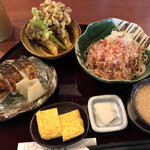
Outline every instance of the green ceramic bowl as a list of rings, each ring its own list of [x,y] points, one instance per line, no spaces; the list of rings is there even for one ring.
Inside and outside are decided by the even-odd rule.
[[[111,18],[92,23],[87,26],[86,30],[78,39],[75,44],[75,52],[78,62],[80,65],[88,74],[97,79],[100,81],[108,83],[131,83],[136,82],[146,77],[150,74],[150,37],[144,33],[143,29],[138,25],[134,23],[130,22],[115,18]],[[83,54],[89,45],[92,45],[90,44],[99,40],[99,39],[103,39],[107,36],[111,34],[112,29],[115,29],[119,31],[124,31],[128,33],[132,33],[134,40],[135,40],[140,44],[138,45],[143,46],[145,51],[148,56],[148,59],[146,63],[145,61],[146,67],[146,72],[141,75],[131,80],[105,80],[97,76],[89,71],[84,65],[86,59]]]

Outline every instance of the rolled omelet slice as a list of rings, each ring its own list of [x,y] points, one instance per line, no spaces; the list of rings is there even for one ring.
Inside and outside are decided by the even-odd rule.
[[[61,134],[62,130],[62,129],[60,121],[58,114],[58,112],[57,108],[51,108],[53,109],[42,110],[44,111],[39,111],[36,113],[36,117],[38,128],[39,133],[42,139],[48,140],[53,139],[60,137],[61,137],[62,133]]]
[[[79,110],[75,110],[61,115],[60,116],[59,115],[62,127],[62,134],[63,142],[69,140],[78,136],[84,133],[85,132],[83,120],[82,120]]]

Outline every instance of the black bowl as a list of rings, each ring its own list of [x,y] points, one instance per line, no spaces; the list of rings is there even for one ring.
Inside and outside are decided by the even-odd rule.
[[[136,109],[134,99],[135,101],[135,97],[138,90],[142,87],[146,85],[149,85],[150,83],[150,78],[145,78],[147,79],[144,79],[135,84],[135,85],[132,90],[131,92],[131,96],[128,101],[127,108],[128,114],[130,118],[137,127],[138,127],[145,132],[150,133],[150,123],[146,122],[140,115]]]
[[[81,135],[77,137],[64,142],[63,143],[62,138],[58,138],[49,140],[45,140],[41,138],[39,134],[38,129],[36,118],[36,112],[34,115],[30,123],[30,132],[32,137],[35,142],[42,146],[49,148],[60,148],[68,146],[73,144],[79,141],[85,137],[88,132],[89,128],[89,118],[87,112],[79,105],[75,103],[71,102],[63,102],[59,103],[55,103],[44,107],[39,110],[44,110],[53,108],[57,107],[59,115],[62,114],[69,112],[73,110],[77,109],[79,110],[84,123],[85,132]]]

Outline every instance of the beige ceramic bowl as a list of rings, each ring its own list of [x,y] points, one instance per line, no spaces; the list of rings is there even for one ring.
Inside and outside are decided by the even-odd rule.
[[[72,20],[71,24],[67,27],[67,30],[70,36],[70,39],[72,43],[72,47],[69,49],[62,52],[57,55],[53,55],[43,52],[42,51],[38,49],[38,47],[36,43],[30,40],[29,39],[26,33],[25,32],[26,26],[27,28],[27,23],[24,25],[21,31],[20,36],[21,41],[24,46],[28,51],[34,55],[35,55],[42,58],[49,59],[49,60],[56,59],[62,57],[74,49],[75,43],[78,38],[81,34],[81,30],[79,25],[78,25],[76,21]],[[44,51],[44,46],[43,49]]]

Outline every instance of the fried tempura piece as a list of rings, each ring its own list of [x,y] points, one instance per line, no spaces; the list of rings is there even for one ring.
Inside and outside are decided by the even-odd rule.
[[[47,48],[49,53],[54,55],[58,55],[58,47],[55,43],[50,40],[46,40],[48,41],[38,41],[38,43],[40,43],[42,45]]]
[[[67,49],[70,49],[72,46],[72,44],[70,40],[69,34],[66,29],[64,29],[64,33],[63,34],[65,35],[60,34],[58,35],[59,37],[62,41],[64,45],[65,45]]]
[[[34,42],[38,42],[39,43],[43,46],[47,48],[49,50],[49,54],[56,55],[63,50],[66,50],[71,48],[72,44],[69,38],[70,38],[68,33],[66,29],[66,26],[70,25],[71,21],[72,21],[70,15],[71,10],[70,8],[65,6],[66,5],[60,2],[57,2],[49,0],[45,0],[45,2],[40,4],[39,10],[36,8],[32,8],[32,11],[33,17],[29,22],[26,27],[25,31],[30,40],[34,40]],[[59,39],[56,38],[59,37]],[[61,36],[58,35],[60,34]]]

